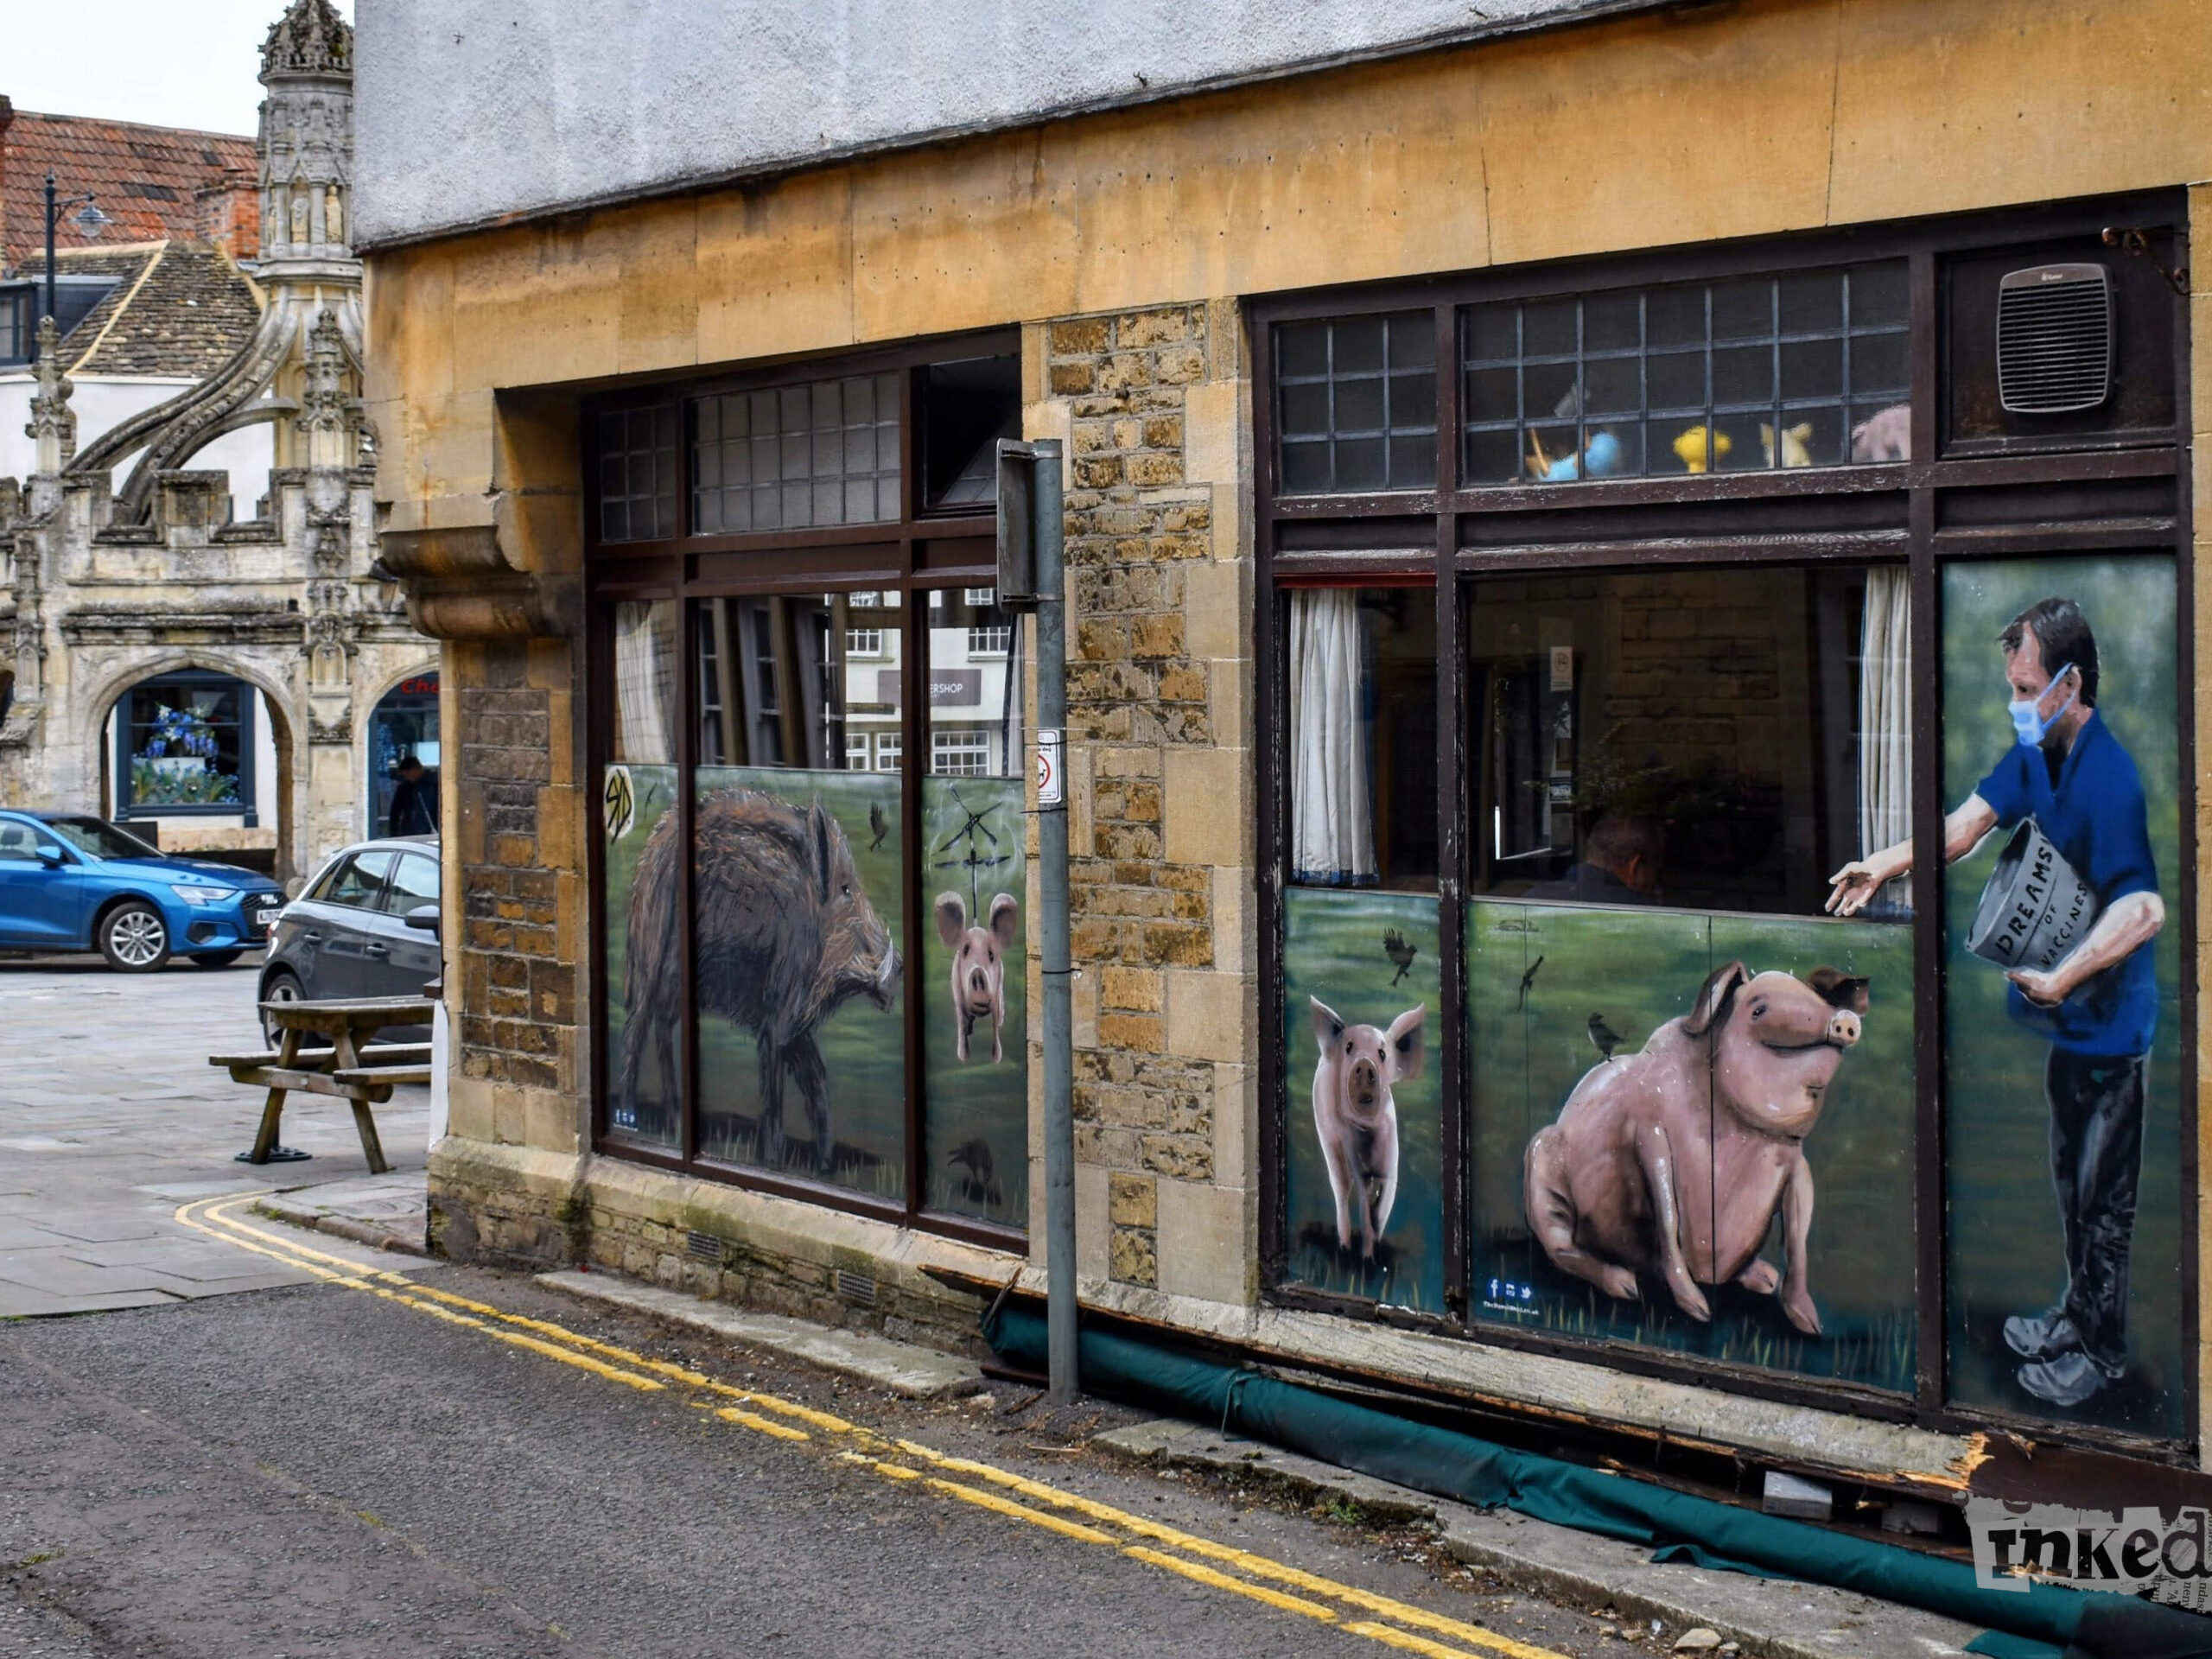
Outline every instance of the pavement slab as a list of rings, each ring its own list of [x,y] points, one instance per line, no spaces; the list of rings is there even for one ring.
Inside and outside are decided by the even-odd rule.
[[[179,1306],[188,1300],[305,1282],[308,1274],[207,1239],[177,1218],[179,1207],[199,1199],[327,1183],[370,1184],[349,1109],[341,1102],[296,1095],[285,1105],[283,1141],[315,1154],[309,1162],[252,1168],[234,1160],[251,1142],[264,1096],[205,1065],[207,1054],[261,1047],[254,1001],[258,963],[251,957],[221,971],[179,965],[155,975],[117,976],[96,960],[0,961],[0,1028],[37,1033],[37,1039],[0,1047],[0,1318],[26,1318],[124,1306]],[[396,1167],[388,1196],[411,1191],[421,1207],[428,1128],[428,1089],[403,1089],[375,1109],[381,1139]],[[327,1248],[350,1262],[412,1266],[340,1239]]]
[[[1158,1467],[1190,1469],[1353,1505],[1380,1520],[1428,1525],[1455,1559],[1486,1568],[1508,1583],[1568,1605],[1607,1609],[1623,1620],[1707,1627],[1759,1659],[1943,1659],[1961,1655],[1980,1628],[1827,1586],[1651,1561],[1649,1549],[1512,1513],[1481,1510],[1180,1419],[1163,1419],[1106,1431],[1096,1438],[1103,1448]]]

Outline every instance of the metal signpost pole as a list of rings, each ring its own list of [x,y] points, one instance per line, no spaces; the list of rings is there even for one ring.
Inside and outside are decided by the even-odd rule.
[[[1046,1178],[1047,1192],[1048,1374],[1051,1395],[1057,1403],[1072,1403],[1079,1393],[1075,1220],[1068,840],[1065,779],[1065,652],[1061,446],[1058,440],[1036,440],[1033,499],[1037,600],[1039,781]]]

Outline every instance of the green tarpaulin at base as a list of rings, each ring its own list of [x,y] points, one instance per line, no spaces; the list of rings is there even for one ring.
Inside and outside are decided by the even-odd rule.
[[[1980,1589],[1970,1567],[1588,1468],[1397,1417],[1244,1369],[1233,1368],[1117,1334],[1086,1328],[1080,1336],[1080,1364],[1086,1389],[1138,1401],[1415,1490],[1652,1547],[1689,1546],[1707,1560],[1854,1591],[2044,1644],[2077,1659],[2212,1659],[2212,1621],[2128,1596],[2087,1593],[2038,1583],[2020,1592]],[[1041,1372],[1046,1365],[1046,1324],[1040,1313],[1009,1302],[986,1319],[983,1336],[1008,1361]]]

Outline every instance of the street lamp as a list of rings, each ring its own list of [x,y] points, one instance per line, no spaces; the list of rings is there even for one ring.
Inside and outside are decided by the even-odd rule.
[[[46,255],[44,316],[57,319],[55,232],[57,219],[61,209],[82,204],[81,211],[74,216],[74,222],[89,237],[96,236],[111,219],[97,208],[92,193],[58,200],[54,174],[48,172],[44,183]]]

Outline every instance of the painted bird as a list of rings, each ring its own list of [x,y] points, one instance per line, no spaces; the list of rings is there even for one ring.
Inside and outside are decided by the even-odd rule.
[[[1541,954],[1522,976],[1519,983],[1519,993],[1516,1003],[1516,1011],[1525,1008],[1526,1001],[1545,958]]]
[[[1607,1024],[1601,1014],[1593,1012],[1589,1017],[1587,1029],[1590,1039],[1605,1061],[1610,1062],[1624,1039]]]
[[[892,827],[880,804],[871,803],[869,809],[868,818],[873,837],[870,846],[870,851],[880,850]]]
[[[948,1165],[966,1170],[966,1174],[959,1179],[960,1196],[972,1203],[996,1205],[1003,1203],[1002,1191],[995,1178],[994,1156],[987,1141],[979,1135],[952,1149],[947,1155]]]
[[[1407,940],[1399,930],[1393,928],[1387,931],[1382,939],[1382,947],[1386,955],[1395,964],[1397,971],[1391,982],[1394,987],[1406,977],[1417,955],[1417,948]]]

